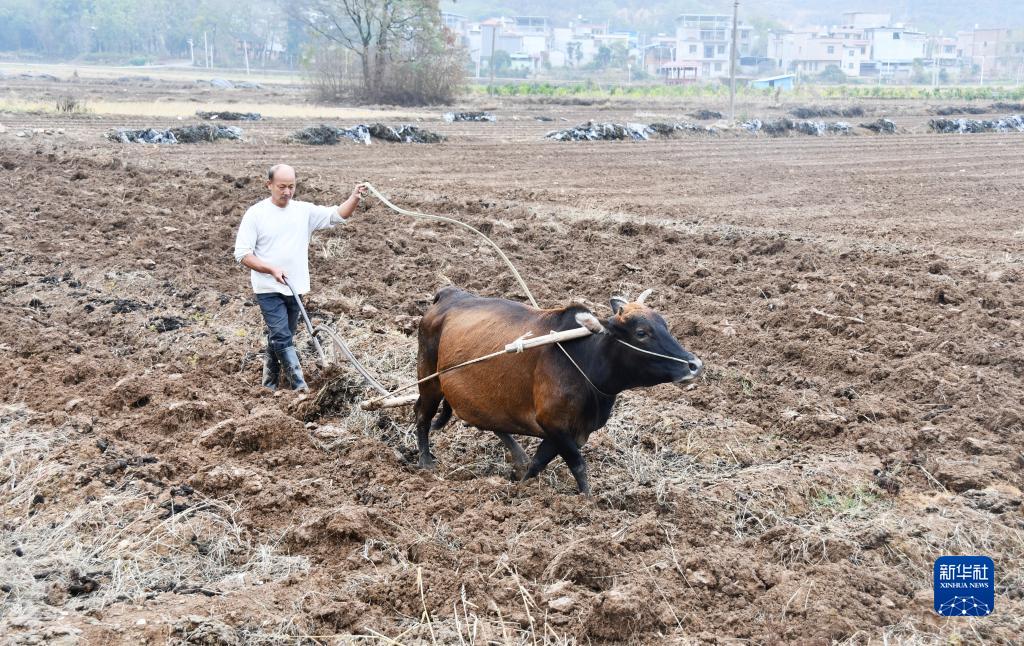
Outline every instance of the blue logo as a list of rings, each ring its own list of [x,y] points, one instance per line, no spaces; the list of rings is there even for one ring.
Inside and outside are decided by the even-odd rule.
[[[986,616],[994,610],[995,582],[994,563],[991,558],[982,556],[943,556],[936,560],[934,566],[934,609],[941,616]]]

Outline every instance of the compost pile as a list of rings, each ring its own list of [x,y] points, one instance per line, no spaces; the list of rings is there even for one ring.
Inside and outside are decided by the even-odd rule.
[[[486,112],[478,111],[480,112],[448,112],[443,115],[443,119],[446,123],[461,122],[495,122],[496,118],[493,114]]]
[[[815,136],[820,136],[828,134],[848,134],[852,132],[852,126],[845,122],[831,122],[800,120],[794,120],[785,118],[771,121],[763,121],[759,119],[755,119],[742,123],[740,127],[753,134],[762,133],[773,137],[784,136],[794,132]]]
[[[233,126],[225,126],[201,124],[167,129],[163,130],[152,128],[134,130],[128,129],[118,129],[106,135],[109,140],[121,143],[185,144],[204,142],[211,142],[222,139],[229,140],[241,140],[243,132],[241,128]]]
[[[896,134],[896,124],[891,120],[884,118],[880,118],[873,122],[860,124],[860,127],[881,134]]]
[[[966,114],[978,115],[989,112],[988,108],[977,106],[941,106],[930,110],[931,113],[940,116],[946,116]]]
[[[978,120],[962,118],[956,119],[933,119],[929,121],[929,127],[931,131],[941,133],[971,133],[994,132],[1024,132],[1024,115],[1014,115],[1003,118],[990,120]]]
[[[713,127],[687,123],[669,123],[657,122],[649,124],[635,123],[618,124],[614,123],[599,123],[591,121],[568,129],[549,132],[545,137],[559,141],[592,141],[605,140],[609,141],[622,140],[644,141],[649,139],[653,134],[663,137],[670,137],[676,134],[718,134],[718,130]]]
[[[211,120],[240,121],[259,121],[263,119],[261,113],[251,112],[244,113],[231,111],[197,111],[195,115],[202,119]]]
[[[689,114],[690,116],[698,120],[714,120],[724,118],[721,112],[705,109],[701,109]]]
[[[396,143],[425,143],[430,144],[443,142],[445,138],[438,134],[409,124],[393,127],[378,123],[368,126],[370,137]]]
[[[430,144],[443,142],[445,138],[441,135],[410,125],[405,125],[394,127],[379,123],[368,125],[361,124],[347,128],[341,128],[323,124],[308,127],[292,133],[290,139],[297,142],[312,145],[336,145],[343,139],[348,139],[369,145],[373,138],[396,143],[425,143]]]
[[[790,110],[790,114],[800,119],[807,119],[829,117],[861,117],[865,116],[866,112],[864,108],[860,106],[853,106],[844,108],[812,106],[808,107],[797,107]]]
[[[715,135],[719,133],[718,129],[712,126],[706,126],[698,124],[686,123],[666,123],[656,122],[651,124],[647,127],[650,132],[666,137],[670,137],[676,134],[702,134]]]
[[[650,131],[645,124],[631,123],[622,124],[614,123],[600,123],[593,120],[573,127],[561,130],[549,132],[545,137],[558,141],[575,141],[624,140],[643,141],[649,138]]]

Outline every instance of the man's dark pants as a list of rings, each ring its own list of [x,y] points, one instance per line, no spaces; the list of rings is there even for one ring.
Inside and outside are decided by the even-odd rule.
[[[293,344],[293,337],[297,330],[299,311],[295,298],[278,293],[267,293],[265,294],[257,294],[257,299],[267,327],[268,341],[268,350],[276,353]]]
[[[298,327],[299,307],[294,297],[276,293],[256,294],[267,328],[268,346],[267,359],[264,369],[264,386],[275,390],[279,379],[281,364],[285,369],[286,376],[293,389],[306,389],[293,339]]]

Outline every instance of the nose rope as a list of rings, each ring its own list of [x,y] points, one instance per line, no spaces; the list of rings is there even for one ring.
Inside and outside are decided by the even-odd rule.
[[[615,339],[620,343],[638,352],[682,363],[689,365],[691,362],[687,360],[646,350],[633,345],[620,339]]]
[[[641,353],[686,364],[689,369],[691,361],[643,349],[633,345],[620,339],[615,340],[631,349]],[[561,344],[557,344],[562,351],[572,364],[594,390],[606,397],[612,397],[612,395],[606,393],[599,388],[595,384],[586,373],[570,355]],[[699,359],[695,358],[698,364],[698,371],[702,363]]]

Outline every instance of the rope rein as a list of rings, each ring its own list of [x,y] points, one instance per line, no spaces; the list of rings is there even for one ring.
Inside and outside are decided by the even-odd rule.
[[[494,242],[483,233],[470,225],[455,219],[442,216],[420,213],[404,209],[395,205],[376,189],[372,184],[365,182],[362,184],[376,197],[389,208],[398,213],[416,218],[445,222],[457,225],[476,233],[492,247],[509,268],[518,283],[533,306],[539,308],[538,303],[527,286],[525,282],[511,261]]]

